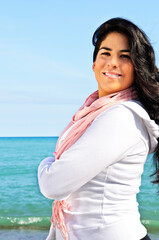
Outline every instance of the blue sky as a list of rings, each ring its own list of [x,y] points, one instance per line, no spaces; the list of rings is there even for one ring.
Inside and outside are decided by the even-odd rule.
[[[159,13],[158,15],[159,4],[158,0],[149,1],[145,0],[134,1],[122,0],[115,0],[111,1],[103,0],[82,0],[78,1],[68,0],[60,0],[56,1],[52,0],[10,0],[6,1],[1,1],[0,14],[0,84],[0,136],[58,136],[88,95],[98,88],[92,70],[92,59],[93,47],[91,42],[93,33],[100,24],[113,17],[123,17],[132,21],[144,30],[149,37],[152,44],[155,50],[157,60],[159,56]]]

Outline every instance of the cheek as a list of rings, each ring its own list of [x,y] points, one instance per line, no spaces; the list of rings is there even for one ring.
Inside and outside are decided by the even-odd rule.
[[[96,69],[98,70],[102,70],[104,67],[106,63],[105,59],[101,58],[97,60],[96,65]]]
[[[133,81],[134,79],[134,67],[132,66],[130,71],[131,73],[131,77]]]
[[[134,68],[132,64],[130,65],[125,66],[125,74],[126,72],[128,77],[129,75],[129,78],[132,78],[130,79],[134,78]]]

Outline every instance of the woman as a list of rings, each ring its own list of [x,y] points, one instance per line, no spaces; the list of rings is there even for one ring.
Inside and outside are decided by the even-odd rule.
[[[71,122],[60,136],[56,147],[55,156],[56,162],[52,156],[41,161],[38,172],[39,184],[42,194],[48,198],[56,200],[54,203],[51,229],[47,239],[94,240],[149,240],[145,227],[141,224],[136,195],[139,191],[144,164],[149,153],[155,152],[154,157],[156,168],[154,175],[156,176],[154,182],[159,184],[159,145],[157,140],[159,137],[159,116],[159,76],[155,61],[154,51],[145,34],[135,25],[129,21],[121,18],[114,18],[102,24],[95,32],[93,36],[93,45],[95,46],[93,58],[93,69],[98,85],[98,90],[87,98],[84,104],[73,117]]]

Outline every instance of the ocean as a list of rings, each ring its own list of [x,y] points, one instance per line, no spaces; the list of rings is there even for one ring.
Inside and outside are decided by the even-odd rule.
[[[58,137],[1,137],[0,140],[0,240],[26,240],[30,239],[39,240],[43,240],[46,238],[50,224],[52,201],[47,199],[40,193],[37,180],[37,169],[40,162],[44,158],[52,155],[55,149],[56,144]],[[142,178],[142,183],[140,188],[140,192],[137,197],[139,202],[139,209],[141,216],[142,223],[145,225],[152,240],[159,240],[159,196],[157,196],[157,186],[151,183],[152,177],[149,176],[153,172],[152,157],[150,154],[147,160]]]

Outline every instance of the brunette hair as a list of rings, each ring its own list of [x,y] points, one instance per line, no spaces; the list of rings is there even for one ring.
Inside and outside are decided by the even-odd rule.
[[[98,27],[93,36],[92,41],[95,48],[93,55],[93,63],[96,59],[96,57],[100,47],[101,43],[110,32],[117,32],[123,34],[127,36],[130,48],[130,54],[131,58],[134,68],[134,85],[138,95],[139,100],[143,105],[148,113],[151,119],[155,121],[159,125],[159,71],[155,63],[155,56],[153,48],[145,33],[138,27],[134,24],[128,20],[121,18],[113,18],[103,23],[103,24]],[[159,139],[158,140],[158,144],[155,151],[153,159],[155,167],[155,172],[151,176],[155,176],[153,183],[159,183]]]

